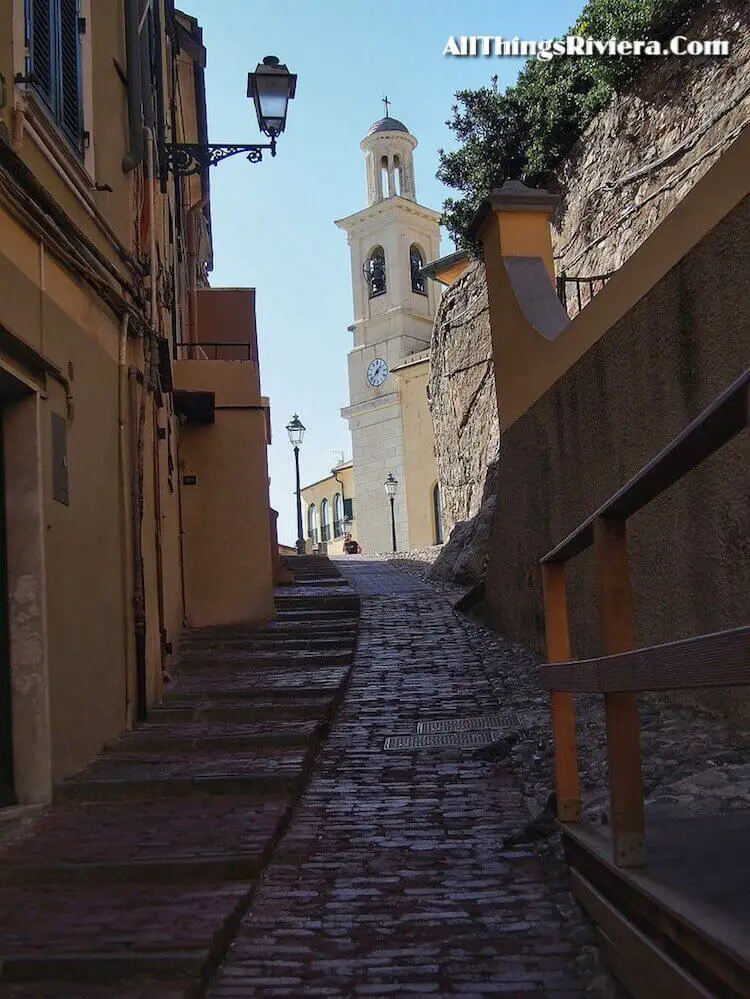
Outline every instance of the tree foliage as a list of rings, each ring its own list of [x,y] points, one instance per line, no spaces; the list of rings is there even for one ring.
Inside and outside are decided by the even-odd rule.
[[[607,105],[615,92],[625,87],[641,69],[644,57],[597,56],[556,58],[546,62],[529,60],[513,86],[500,93],[495,76],[488,86],[458,92],[448,125],[460,144],[455,151],[439,150],[438,178],[463,194],[446,200],[442,219],[459,246],[472,248],[466,233],[476,210],[489,191],[511,178],[535,186],[543,185],[556,165],[568,152],[597,113]],[[669,38],[702,4],[702,0],[589,0],[568,33],[602,39]]]

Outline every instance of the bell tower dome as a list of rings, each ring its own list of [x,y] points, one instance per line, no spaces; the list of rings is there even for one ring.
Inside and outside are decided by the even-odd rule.
[[[413,151],[419,142],[401,121],[387,115],[375,122],[360,143],[360,147],[365,154],[368,207],[396,195],[411,201],[416,201],[413,158]]]

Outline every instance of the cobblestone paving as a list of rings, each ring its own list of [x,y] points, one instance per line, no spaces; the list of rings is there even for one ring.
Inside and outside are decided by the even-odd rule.
[[[585,990],[573,967],[580,947],[569,938],[540,862],[532,848],[502,852],[501,839],[528,822],[529,814],[507,765],[475,761],[469,751],[442,748],[384,752],[383,740],[390,735],[415,733],[419,721],[497,712],[499,706],[477,656],[447,602],[416,580],[378,561],[354,557],[338,564],[363,599],[359,644],[347,695],[291,824],[263,878],[226,961],[208,991],[212,999],[264,996],[455,996],[582,997]]]

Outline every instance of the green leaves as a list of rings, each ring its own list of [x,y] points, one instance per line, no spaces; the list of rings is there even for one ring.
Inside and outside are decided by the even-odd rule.
[[[459,247],[477,250],[465,236],[470,222],[482,199],[507,179],[518,179],[533,186],[543,185],[560,160],[566,155],[593,118],[606,106],[615,92],[626,86],[641,69],[643,59],[634,57],[599,56],[555,58],[547,62],[529,61],[520,73],[516,85],[499,93],[495,76],[489,86],[458,92],[447,124],[461,144],[454,152],[439,151],[438,179],[462,193],[463,197],[446,199],[442,219]],[[653,38],[664,40],[701,6],[702,0],[589,0],[569,32],[602,40]]]

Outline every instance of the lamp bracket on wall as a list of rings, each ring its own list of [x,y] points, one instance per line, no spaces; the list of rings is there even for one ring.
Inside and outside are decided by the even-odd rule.
[[[270,143],[250,145],[236,144],[167,144],[163,147],[167,166],[170,171],[181,176],[188,176],[197,174],[227,158],[245,152],[248,162],[255,163],[261,162],[264,150],[269,150],[272,157],[276,155],[276,137],[272,135]]]

